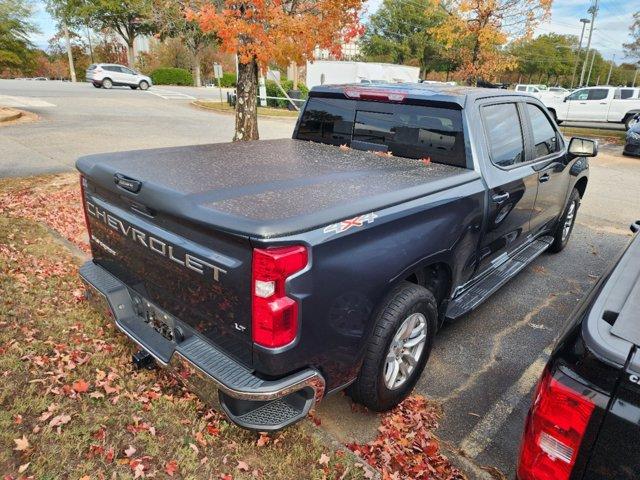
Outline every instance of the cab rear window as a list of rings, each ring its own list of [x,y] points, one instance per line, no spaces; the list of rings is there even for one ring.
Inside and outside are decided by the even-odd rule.
[[[458,110],[428,106],[399,104],[330,98],[311,98],[307,103],[298,127],[297,138],[334,145],[345,145],[362,150],[388,151],[397,156],[416,159],[427,158],[434,162],[463,167],[467,167],[462,124],[462,112]]]

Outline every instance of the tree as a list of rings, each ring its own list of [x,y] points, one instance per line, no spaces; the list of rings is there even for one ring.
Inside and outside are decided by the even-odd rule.
[[[629,28],[631,40],[631,42],[623,44],[626,56],[640,60],[640,10],[633,15],[634,21]]]
[[[431,0],[384,0],[379,9],[370,17],[362,42],[363,53],[369,57],[398,64],[416,64],[420,66],[421,75],[424,79],[431,70],[450,70],[453,66],[443,54],[444,46],[436,40],[430,30],[444,21],[447,13],[442,9],[430,9]]]
[[[308,59],[313,59],[313,51],[317,47],[330,49],[335,55],[340,55],[341,42],[358,31],[350,27],[357,23],[362,0],[225,0],[222,5],[206,3],[189,17],[197,19],[203,31],[214,33],[219,37],[222,51],[237,53],[239,58],[237,88],[236,122],[234,140],[253,140],[259,138],[257,127],[257,92],[259,68],[264,68],[270,61],[284,67],[292,61],[298,64]]]
[[[7,69],[24,69],[28,67],[31,61],[35,59],[33,50],[33,46],[29,39],[29,34],[37,32],[37,28],[29,20],[32,14],[32,9],[26,0],[0,0],[0,71]]]
[[[79,15],[86,20],[94,28],[101,31],[110,30],[117,32],[127,45],[129,67],[134,67],[135,57],[134,44],[137,36],[154,33],[155,28],[150,19],[152,12],[152,0],[93,0],[89,2],[83,2],[78,9]]]
[[[541,35],[535,38],[522,38],[510,44],[507,51],[516,61],[517,67],[513,69],[527,78],[527,83],[533,83],[533,76],[538,75],[539,83],[552,84],[560,83],[560,78],[571,74],[575,59],[577,44],[577,37],[552,33]]]
[[[188,50],[192,58],[195,86],[202,86],[201,73],[202,57],[207,47],[215,43],[216,38],[215,34],[208,32],[204,32],[197,21],[192,18],[187,18],[185,0],[155,0],[153,11],[153,18],[161,38],[163,39],[167,37],[179,38]]]
[[[433,29],[434,36],[442,41],[446,46],[460,61],[459,73],[471,84],[476,85],[478,78],[493,79],[498,74],[515,66],[515,60],[502,49],[509,39],[514,40],[530,37],[538,23],[550,14],[551,0],[452,0],[444,5],[435,0],[430,5],[430,10],[445,9],[447,13],[445,21]]]

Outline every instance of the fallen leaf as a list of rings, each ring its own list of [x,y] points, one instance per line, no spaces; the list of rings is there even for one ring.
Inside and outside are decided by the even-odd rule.
[[[18,473],[24,473],[28,468],[30,464],[30,462],[22,465],[21,464],[18,470]]]
[[[431,162],[431,158],[429,157],[424,157],[426,158],[422,158],[422,163],[425,165],[429,165]]]
[[[320,457],[318,461],[319,464],[322,465],[328,465],[330,458],[329,456],[323,453]]]
[[[13,450],[19,451],[23,451],[27,450],[30,446],[29,442],[25,435],[23,435],[22,438],[16,439],[14,439],[16,446]]]
[[[176,472],[177,472],[178,468],[178,464],[176,460],[171,460],[165,464],[165,471],[169,476],[173,477]]]
[[[53,428],[54,427],[58,427],[66,424],[71,420],[71,416],[65,414],[61,414],[61,415],[56,416],[49,422],[49,426]]]
[[[242,461],[238,461],[238,463],[236,467],[236,469],[246,472],[249,471],[249,466],[246,462]]]
[[[129,445],[127,449],[124,450],[125,455],[128,457],[130,457],[136,453],[136,449],[133,446]]]
[[[73,383],[72,386],[73,390],[78,393],[83,393],[87,392],[89,388],[89,384],[85,381],[81,379]]]

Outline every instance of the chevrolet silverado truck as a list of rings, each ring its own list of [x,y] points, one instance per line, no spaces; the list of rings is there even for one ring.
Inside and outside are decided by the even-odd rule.
[[[613,123],[621,123],[628,130],[634,121],[634,116],[640,112],[640,100],[637,96],[637,89],[632,88],[599,86],[578,89],[566,96],[558,96],[550,95],[540,96],[543,102],[558,123],[565,121]]]
[[[557,342],[534,395],[533,404],[529,412],[522,441],[517,472],[517,480],[636,480],[640,471],[639,413],[640,407],[640,237],[637,233],[640,229],[640,220],[630,227],[636,235],[616,262],[601,278],[574,311]]]
[[[408,84],[396,86],[323,86],[314,88],[300,115],[292,139],[286,139],[166,148],[86,156],[77,161],[93,258],[80,269],[90,297],[105,306],[120,330],[141,348],[133,360],[140,366],[151,362],[171,369],[197,394],[242,427],[260,431],[274,431],[302,419],[322,397],[346,388],[353,399],[376,411],[388,410],[408,396],[422,372],[438,329],[445,320],[459,318],[471,311],[545,250],[558,252],[567,245],[588,179],[588,158],[597,154],[596,142],[578,137],[566,142],[542,102],[530,96],[499,90]]]

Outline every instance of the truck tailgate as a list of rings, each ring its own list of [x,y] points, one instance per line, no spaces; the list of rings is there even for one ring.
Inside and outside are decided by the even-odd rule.
[[[133,197],[117,193],[97,183],[90,178],[83,177],[83,191],[93,257],[95,262],[106,269],[127,285],[134,301],[153,306],[182,328],[193,329],[245,365],[250,366],[252,362],[251,319],[249,290],[251,275],[251,247],[247,237],[229,234],[173,217],[137,203]]]

